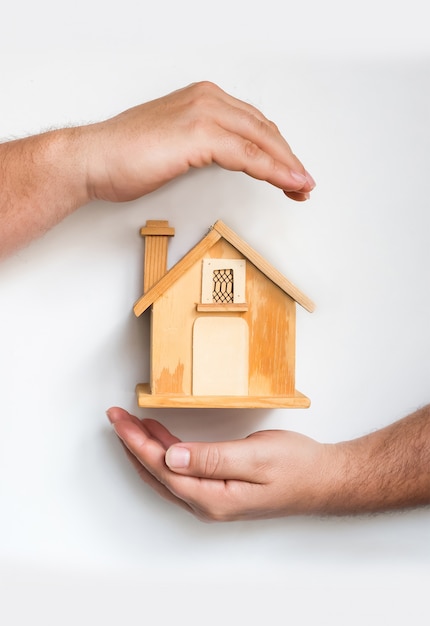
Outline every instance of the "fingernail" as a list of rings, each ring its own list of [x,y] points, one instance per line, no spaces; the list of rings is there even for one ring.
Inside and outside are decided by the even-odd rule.
[[[173,446],[167,450],[165,457],[166,464],[173,469],[185,468],[189,466],[190,458],[190,451],[187,449],[180,446]]]
[[[106,415],[111,424],[114,425],[118,418],[116,414],[116,411],[111,407],[106,411]]]
[[[298,172],[292,171],[290,171],[291,177],[301,184],[302,186],[308,182],[309,182],[307,177],[304,175]]]
[[[313,178],[310,173],[305,170],[306,178],[308,182],[311,186],[312,190],[316,185],[316,183],[315,180]]]
[[[120,426],[116,423],[112,423],[112,424],[114,431],[119,438],[122,439],[123,439],[123,437],[119,431],[120,430]]]

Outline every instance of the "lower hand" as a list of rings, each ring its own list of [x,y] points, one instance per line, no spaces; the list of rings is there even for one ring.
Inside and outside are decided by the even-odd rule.
[[[322,481],[329,466],[328,457],[333,446],[321,444],[298,433],[276,430],[260,431],[240,440],[216,443],[182,442],[157,421],[149,419],[140,420],[122,409],[115,407],[108,410],[108,416],[142,479],[163,497],[187,510],[203,521],[225,521],[258,519],[319,512],[324,506],[324,488]]]

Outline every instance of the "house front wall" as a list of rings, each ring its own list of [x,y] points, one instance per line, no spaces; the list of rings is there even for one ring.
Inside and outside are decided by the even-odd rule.
[[[151,314],[151,393],[159,395],[192,395],[193,385],[192,377],[193,365],[193,329],[195,318],[207,316],[240,317],[249,325],[249,344],[247,354],[249,360],[248,373],[249,379],[248,396],[272,396],[293,395],[295,387],[294,369],[295,365],[295,302],[252,264],[246,260],[246,297],[248,311],[206,313],[197,310],[197,304],[201,302],[202,270],[202,260],[200,259],[190,268],[161,296],[153,303]],[[205,257],[239,259],[244,257],[232,246],[222,238],[209,251]]]
[[[197,314],[196,305],[200,298],[201,262],[195,264],[178,279],[167,291],[154,302],[151,314],[151,394],[166,394],[191,395],[192,385],[192,332],[194,320]]]

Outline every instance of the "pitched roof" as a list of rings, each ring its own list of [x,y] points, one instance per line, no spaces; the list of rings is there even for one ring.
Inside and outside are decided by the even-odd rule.
[[[315,304],[292,283],[250,246],[240,238],[219,219],[210,229],[206,236],[201,240],[156,283],[148,292],[141,296],[134,306],[134,313],[138,317],[159,297],[189,268],[200,258],[221,238],[225,239],[259,269],[263,274],[308,311],[312,312],[315,308]]]

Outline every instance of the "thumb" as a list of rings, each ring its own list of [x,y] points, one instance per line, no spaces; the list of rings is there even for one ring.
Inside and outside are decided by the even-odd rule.
[[[165,455],[165,461],[168,467],[176,473],[204,478],[223,479],[223,480],[234,479],[255,482],[251,479],[257,472],[259,463],[256,458],[255,446],[247,439],[237,441],[206,443],[195,442],[174,444],[167,451]]]

